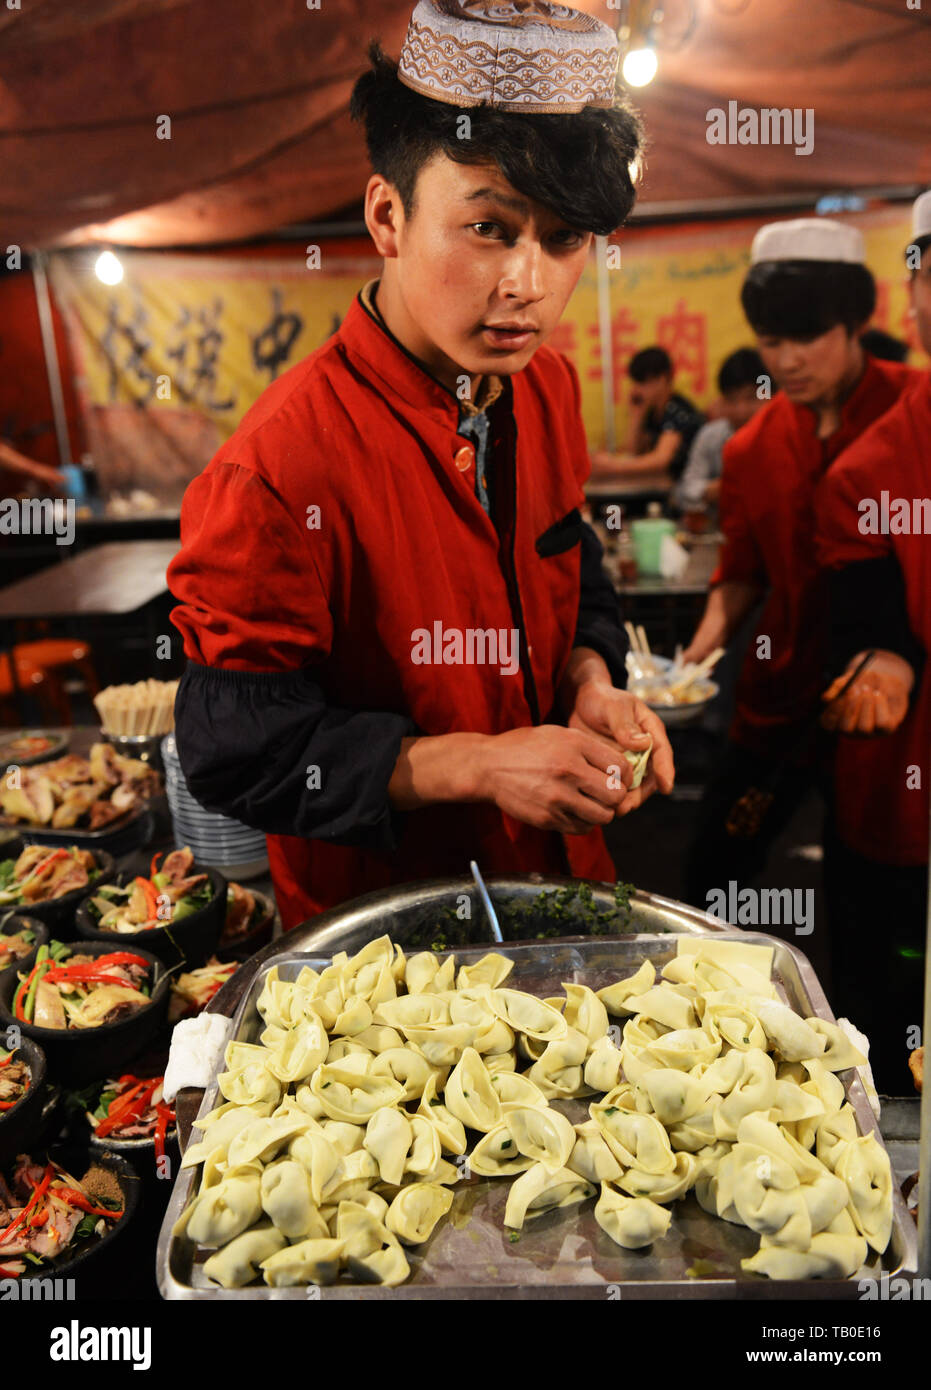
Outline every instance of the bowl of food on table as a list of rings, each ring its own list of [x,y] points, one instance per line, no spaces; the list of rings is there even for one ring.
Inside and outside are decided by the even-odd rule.
[[[51,1075],[65,1083],[78,1086],[110,1073],[115,1065],[123,1066],[145,1049],[163,1023],[168,1001],[169,978],[160,959],[134,945],[131,950],[112,949],[98,942],[66,944],[55,940],[39,949],[35,963],[29,972],[7,971],[0,979],[0,1030],[15,1026],[39,1044],[45,1053]]]
[[[7,1049],[0,1039],[0,1163],[4,1162],[30,1143],[42,1124],[46,1087],[47,1066],[43,1051],[34,1041],[21,1035],[18,1045]]]
[[[40,844],[27,844],[0,850],[0,912],[8,910],[35,918],[59,935],[70,935],[77,905],[85,895],[108,880],[114,873],[115,861],[107,851],[86,849],[74,845],[57,847]]]
[[[151,1172],[164,1176],[158,1169],[169,1152],[177,1156],[177,1135],[174,1105],[164,1100],[164,1070],[168,1057],[163,1053],[154,1064],[155,1072],[144,1057],[131,1070],[96,1081],[69,1096],[67,1100],[72,1113],[80,1112],[88,1128],[92,1146],[116,1150],[132,1160],[140,1174]]]
[[[224,925],[216,955],[221,960],[245,960],[272,939],[276,918],[276,907],[272,898],[265,894],[231,881],[228,885]]]
[[[224,924],[227,885],[224,877],[215,869],[194,864],[192,851],[187,847],[168,852],[158,851],[152,858],[147,875],[120,871],[99,890],[85,897],[76,916],[76,928],[81,938],[96,942],[138,942],[171,968],[184,964],[195,966],[204,962],[218,943]]]
[[[53,758],[58,754],[64,752],[68,745],[68,735],[61,730],[22,729],[0,737],[0,771],[13,766],[24,767]]]
[[[33,963],[39,947],[49,941],[49,933],[47,927],[35,917],[8,910],[0,915],[0,973],[15,966],[18,969],[29,969]]]
[[[140,1182],[131,1165],[118,1153],[97,1153],[90,1158],[67,1155],[38,1152],[20,1154],[0,1168],[0,1277],[5,1279],[54,1277],[72,1272],[78,1264],[84,1265],[123,1234],[137,1207]]]
[[[240,964],[237,960],[222,962],[216,957],[212,957],[205,965],[178,975],[171,983],[168,1011],[168,1023],[173,1025],[182,1019],[193,1017],[202,1012],[220,990],[236,972]]]

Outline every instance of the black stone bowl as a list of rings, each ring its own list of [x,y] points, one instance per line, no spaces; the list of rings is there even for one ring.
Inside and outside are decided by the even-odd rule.
[[[244,961],[271,941],[276,923],[276,906],[274,900],[266,894],[254,891],[254,896],[258,910],[254,913],[256,919],[246,932],[233,936],[221,935],[216,954],[220,962]]]
[[[45,1053],[50,1078],[72,1087],[80,1087],[97,1078],[126,1071],[126,1067],[152,1040],[164,1021],[169,995],[169,975],[155,956],[133,944],[111,940],[106,943],[86,942],[74,948],[75,953],[98,956],[121,950],[129,950],[147,960],[152,970],[150,978],[151,998],[149,1003],[125,1018],[93,1028],[61,1029],[42,1027],[16,1019],[12,1012],[13,995],[19,982],[16,972],[7,971],[0,979],[0,1029],[15,1025],[40,1045]]]
[[[91,1151],[73,1144],[55,1144],[46,1151],[30,1153],[30,1157],[43,1165],[47,1159],[56,1161],[73,1177],[82,1182],[91,1166],[111,1171],[120,1188],[124,1212],[116,1222],[108,1222],[105,1234],[81,1241],[70,1254],[67,1250],[57,1258],[27,1269],[21,1277],[40,1279],[45,1281],[75,1279],[73,1294],[63,1282],[59,1296],[63,1298],[118,1297],[121,1285],[120,1266],[124,1259],[121,1243],[138,1209],[142,1185],[131,1163],[120,1154],[103,1151]],[[37,1293],[33,1297],[50,1297],[49,1292]]]
[[[79,937],[90,942],[108,943],[111,950],[134,950],[139,946],[159,959],[169,970],[178,967],[194,968],[203,964],[216,948],[225,922],[227,880],[214,868],[193,864],[190,873],[206,873],[215,892],[211,900],[199,910],[163,927],[145,928],[135,932],[119,932],[100,930],[86,900],[77,909],[75,924]],[[122,886],[132,881],[133,874],[121,870],[111,880]]]
[[[114,857],[104,850],[92,849],[92,853],[100,873],[89,884],[73,890],[61,897],[42,902],[25,904],[24,909],[26,914],[39,920],[48,928],[51,936],[64,941],[72,941],[75,935],[75,911],[80,901],[115,876],[116,868]],[[0,861],[10,858],[17,858],[24,847],[33,842],[28,835],[18,846],[0,846]],[[47,846],[50,852],[55,847]]]
[[[35,938],[32,950],[25,956],[12,960],[5,956],[0,956],[0,977],[9,969],[14,973],[31,971],[40,947],[49,942],[49,932],[47,927],[38,919],[29,914],[14,913],[7,918],[0,917],[0,943],[5,936],[13,936],[27,928],[33,932]],[[2,965],[3,960],[10,960],[6,966]]]
[[[4,1164],[21,1152],[28,1152],[28,1147],[42,1126],[47,1088],[47,1069],[44,1051],[30,1038],[23,1035],[18,1047],[12,1049],[13,1058],[26,1062],[30,1072],[30,1084],[24,1096],[8,1110],[0,1111],[0,1164]]]

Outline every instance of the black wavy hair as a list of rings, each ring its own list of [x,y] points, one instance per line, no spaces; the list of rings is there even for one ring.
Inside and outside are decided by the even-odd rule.
[[[405,85],[398,77],[398,64],[385,55],[376,39],[367,48],[371,67],[356,80],[350,99],[350,117],[363,122],[371,166],[397,189],[407,218],[414,214],[416,181],[423,165],[438,151],[460,164],[495,162],[512,187],[547,207],[575,229],[608,236],[629,216],[636,195],[629,167],[643,155],[643,134],[639,117],[619,94],[613,109],[587,107],[577,114],[523,114],[497,109],[485,103],[465,109],[423,96]],[[458,138],[459,117],[470,117],[470,139]]]
[[[734,351],[722,363],[717,374],[717,382],[719,393],[725,395],[732,391],[751,386],[756,387],[759,377],[766,374],[766,368],[760,355],[754,348],[746,347]]]
[[[673,377],[674,367],[670,354],[663,348],[658,346],[652,346],[639,351],[632,356],[628,365],[628,373],[632,380],[639,384],[661,377]]]
[[[862,329],[874,312],[876,301],[875,281],[867,267],[857,263],[803,260],[761,261],[751,266],[741,290],[741,302],[749,324],[758,335],[805,341],[815,339],[841,324],[851,335]]]

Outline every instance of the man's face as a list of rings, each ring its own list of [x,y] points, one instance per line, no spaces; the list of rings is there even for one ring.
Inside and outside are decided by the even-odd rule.
[[[736,431],[750,420],[763,403],[757,394],[757,388],[752,385],[735,388],[722,396],[722,415]]]
[[[862,355],[856,335],[851,335],[843,325],[838,325],[823,334],[808,341],[766,336],[758,337],[757,344],[768,374],[793,403],[814,406],[821,402],[830,402],[855,379]]]
[[[393,278],[391,294],[400,314],[405,345],[439,378],[452,387],[460,373],[509,375],[522,369],[557,325],[586,262],[592,234],[572,228],[544,206],[523,196],[509,184],[495,164],[461,165],[438,152],[420,169],[411,218],[406,218],[397,199],[396,253],[385,266]],[[504,331],[494,325],[518,325],[520,330]]]
[[[672,382],[670,377],[664,375],[649,379],[644,382],[632,382],[630,400],[632,408],[653,411],[664,405],[671,391]]]
[[[911,301],[915,311],[919,335],[925,351],[931,353],[931,245],[921,252],[921,267],[913,273],[909,283]]]

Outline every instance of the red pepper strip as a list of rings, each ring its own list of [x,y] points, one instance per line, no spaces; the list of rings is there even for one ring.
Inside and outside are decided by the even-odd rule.
[[[152,858],[150,866],[150,878],[154,878],[157,862],[162,852],[160,851],[156,851]]]
[[[22,1004],[34,977],[41,967],[48,963],[45,961],[37,961],[33,966],[28,976],[19,986],[14,997],[14,1017],[27,1022]]]
[[[40,1227],[46,1224],[49,1218],[49,1214],[48,1207],[34,1213],[28,1224],[31,1228]]]
[[[136,964],[144,967],[148,970],[151,962],[133,953],[125,952],[115,952],[98,955],[95,959],[98,965],[113,965]]]
[[[85,983],[105,983],[134,988],[128,982],[120,977],[108,974],[89,966],[59,968],[54,967],[47,972],[46,978],[50,983],[69,982],[78,984]]]
[[[147,879],[141,876],[136,876],[134,883],[142,889],[146,901],[146,905],[148,916],[157,920],[158,914],[158,893],[154,885]]]
[[[57,1186],[55,1190],[55,1195],[71,1205],[90,1214],[104,1217],[113,1220],[119,1220],[124,1214],[124,1209],[116,1212],[104,1208],[94,1207],[86,1195],[76,1189],[65,1186]]]
[[[150,1083],[140,1082],[113,1100],[108,1108],[107,1116],[98,1123],[96,1132],[98,1137],[103,1137],[117,1127],[130,1121],[148,1107],[150,1098],[159,1083],[158,1079]]]
[[[24,878],[20,880],[18,886],[21,887],[61,859],[71,857],[71,853],[68,849],[60,848],[31,868]]]
[[[165,1144],[168,1126],[170,1122],[174,1117],[172,1107],[163,1101],[158,1103],[157,1110],[158,1116],[154,1139],[154,1148],[156,1159],[162,1159],[165,1154]]]
[[[17,1099],[12,1101],[0,1101],[0,1110],[8,1110],[18,1103]],[[23,1097],[19,1097],[21,1100]]]
[[[4,1057],[0,1059],[0,1068],[2,1068],[9,1064],[13,1059],[13,1053],[11,1052]]]
[[[37,1206],[40,1199],[45,1193],[54,1174],[53,1167],[49,1163],[40,1182],[34,1187],[33,1192],[27,1204],[15,1221],[0,1234],[0,1244],[5,1243],[25,1221],[30,1214]]]

